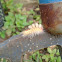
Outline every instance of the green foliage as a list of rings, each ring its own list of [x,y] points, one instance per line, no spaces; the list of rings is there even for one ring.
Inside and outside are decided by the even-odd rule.
[[[4,39],[5,37],[5,31],[1,31],[0,33],[0,37]]]
[[[4,58],[0,58],[0,62],[10,62],[10,61]]]
[[[47,48],[47,52],[49,53],[45,54],[38,53],[40,52],[38,51],[31,55],[33,56],[29,57],[34,61],[32,62],[61,62],[61,57],[60,56],[59,49],[55,49],[51,50],[50,48]]]
[[[43,59],[47,62],[61,62],[61,56],[60,58],[59,54],[60,56],[59,51],[58,49],[54,49],[52,50],[49,48],[47,48],[47,50],[49,54],[47,56],[47,54],[42,56],[42,60]]]
[[[33,22],[31,19],[28,23],[27,21],[29,14],[31,16],[35,14],[36,13],[32,10],[24,12],[26,11],[22,11],[23,5],[24,4],[17,3],[19,4],[14,4],[13,0],[9,0],[5,2],[6,1],[2,0],[1,1],[3,5],[4,10],[6,10],[5,13],[5,14],[9,14],[5,16],[5,20],[6,20],[3,27],[3,30],[5,30],[5,32],[7,35],[7,36],[11,36],[16,35],[20,33],[21,30],[22,32],[22,29],[29,25],[31,25]],[[3,36],[2,32],[0,36],[1,37],[4,38],[5,36],[3,37]],[[28,14],[25,14],[26,13]],[[18,32],[18,33],[17,34],[17,32]],[[4,35],[5,35],[6,34],[4,34]]]
[[[33,17],[37,22],[38,20],[40,25],[42,23],[40,17],[40,15],[34,15]]]
[[[5,0],[1,0],[2,5],[3,9],[7,10],[7,9],[6,5]]]
[[[41,56],[42,56],[39,52],[38,50],[36,53],[35,51],[34,55],[33,53],[31,57],[35,62],[42,62]]]
[[[41,15],[37,15],[33,10],[32,8],[30,11],[23,11],[23,4],[19,3],[18,4],[14,4],[14,0],[10,0],[6,1],[5,0],[1,0],[1,2],[2,2],[5,13],[6,17],[5,15],[5,20],[6,20],[4,24],[3,29],[5,32],[3,37],[3,34],[1,33],[0,37],[4,38],[5,37],[5,33],[8,35],[6,36],[10,36],[8,37],[19,34],[22,30],[23,29],[27,26],[32,24],[33,22],[33,20],[38,21],[40,23],[41,23],[40,16]],[[30,19],[28,23],[27,20],[28,19],[31,18],[31,21]],[[17,34],[17,32],[18,32],[18,33]]]

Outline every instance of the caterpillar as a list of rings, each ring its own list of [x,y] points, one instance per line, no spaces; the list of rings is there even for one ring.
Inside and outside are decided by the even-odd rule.
[[[26,36],[30,37],[34,37],[35,36],[43,33],[44,31],[43,30],[43,26],[41,24],[35,23],[33,24],[29,26],[28,25],[28,30],[23,31],[22,33],[24,37]]]

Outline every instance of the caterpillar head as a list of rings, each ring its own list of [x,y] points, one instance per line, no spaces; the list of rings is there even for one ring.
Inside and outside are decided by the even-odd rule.
[[[28,30],[26,30],[22,32],[23,34],[23,36],[33,37],[33,36],[41,34],[45,31],[43,31],[43,26],[40,24],[37,23],[33,24],[29,26],[28,25]]]

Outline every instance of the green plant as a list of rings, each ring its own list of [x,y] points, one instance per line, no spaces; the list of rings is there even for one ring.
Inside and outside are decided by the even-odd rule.
[[[6,30],[6,34],[9,36],[11,36],[11,34],[15,33],[16,35],[18,31],[19,33],[23,27],[24,29],[24,27],[29,25],[33,23],[33,21],[27,22],[27,16],[26,15],[16,14],[11,13],[13,12],[8,12],[8,16],[5,17],[5,21],[6,20],[4,24],[3,29]]]
[[[38,21],[40,24],[41,22],[40,15],[37,15],[33,10],[33,9],[29,11],[24,11],[23,8],[24,10],[23,5],[24,4],[17,3],[19,4],[14,4],[14,2],[13,1],[15,0],[10,0],[6,1],[5,0],[1,0],[1,2],[2,2],[5,13],[6,17],[5,15],[5,22],[3,27],[3,31],[5,31],[4,36],[6,32],[7,36],[10,36],[8,37],[19,34],[22,30],[23,29],[27,26],[32,24],[33,22],[33,20]],[[27,19],[30,19],[30,18],[32,19],[28,21],[30,22],[27,22]],[[4,38],[1,36],[0,36],[0,37]],[[1,35],[3,35],[2,33]]]
[[[51,50],[50,48],[47,48],[47,50],[49,54],[43,55],[42,58],[43,59],[47,62],[61,62],[61,57],[59,56],[60,54],[59,53],[59,49],[55,49]]]
[[[51,50],[50,48],[47,48],[47,52],[49,52],[45,54],[41,53],[38,51],[33,54],[31,54],[33,55],[29,57],[34,61],[32,62],[61,62],[61,57],[60,56],[59,49],[55,49]]]
[[[7,9],[6,5],[5,0],[1,0],[2,5],[3,9],[7,10]]]
[[[29,25],[33,23],[33,21],[32,20],[28,22],[27,21],[28,16],[31,14],[35,14],[36,13],[32,10],[28,11],[26,11],[27,15],[26,13],[25,15],[25,11],[22,11],[23,4],[18,3],[20,4],[14,4],[13,0],[9,0],[5,2],[4,1],[4,0],[1,2],[6,4],[4,5],[3,6],[3,7],[5,11],[6,9],[5,14],[9,14],[5,16],[5,20],[6,20],[3,27],[3,30],[5,30],[5,33],[8,35],[6,36],[11,36],[19,34],[22,30],[24,28]],[[2,33],[1,31],[1,36],[0,37],[4,38]],[[28,13],[28,12],[29,12],[30,13]],[[4,35],[5,35],[6,34],[4,34]]]
[[[5,37],[5,31],[1,31],[0,33],[0,37],[4,39]]]
[[[38,20],[39,24],[43,23],[41,21],[40,15],[34,15],[33,17],[37,22]]]
[[[9,60],[4,58],[0,58],[0,62],[11,62]]]
[[[43,55],[39,53],[39,51],[35,52],[31,57],[35,62],[42,62],[41,56]]]

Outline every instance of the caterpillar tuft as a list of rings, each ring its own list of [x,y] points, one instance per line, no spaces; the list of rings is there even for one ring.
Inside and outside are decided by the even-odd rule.
[[[23,31],[22,33],[25,38],[25,36],[32,37],[33,37],[40,34],[44,33],[43,26],[40,24],[36,23],[34,24],[33,24],[29,26],[28,25],[28,30]]]

